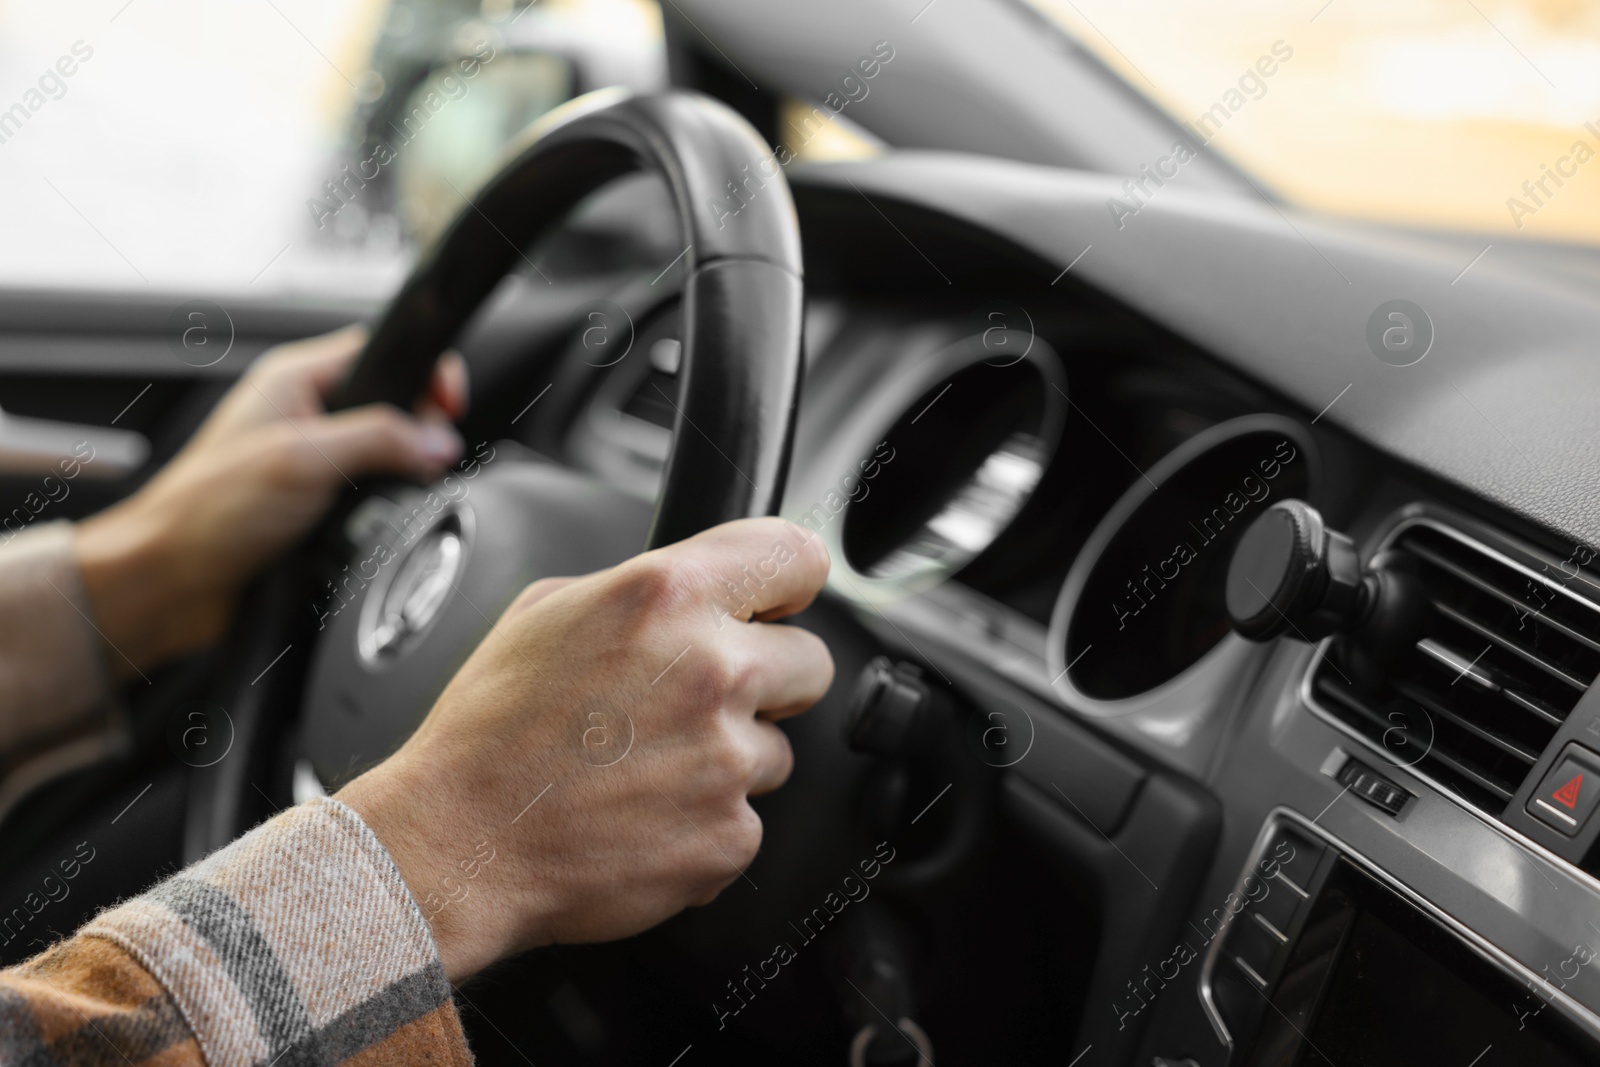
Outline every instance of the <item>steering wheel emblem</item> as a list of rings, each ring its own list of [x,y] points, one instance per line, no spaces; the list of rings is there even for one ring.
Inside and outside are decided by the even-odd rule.
[[[407,552],[396,562],[389,581],[376,583],[363,607],[358,634],[358,646],[362,659],[372,667],[392,662],[419,639],[437,618],[453,592],[465,558],[465,545],[458,516],[451,514],[440,520]]]

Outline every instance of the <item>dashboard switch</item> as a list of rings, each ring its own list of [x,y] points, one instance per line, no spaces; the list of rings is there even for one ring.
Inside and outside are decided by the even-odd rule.
[[[847,743],[856,751],[890,757],[904,755],[912,745],[920,723],[932,701],[932,695],[918,668],[908,663],[895,663],[879,655],[862,670],[846,717],[845,730]]]
[[[1286,830],[1280,833],[1266,854],[1277,862],[1277,873],[1292,883],[1302,897],[1308,894],[1325,850],[1319,841],[1299,833]]]
[[[1336,779],[1348,788],[1351,794],[1375,806],[1391,815],[1397,815],[1413,795],[1357,759],[1348,759]]]
[[[1288,953],[1283,941],[1242,912],[1230,925],[1225,945],[1234,962],[1251,980],[1252,984],[1265,991],[1275,982],[1278,968]]]
[[[1292,932],[1295,919],[1305,898],[1278,880],[1274,879],[1264,883],[1266,893],[1252,900],[1251,912],[1267,922],[1271,928],[1286,936]]]
[[[1569,744],[1531,797],[1526,809],[1528,813],[1566,836],[1576,836],[1600,802],[1600,756],[1579,745]]]

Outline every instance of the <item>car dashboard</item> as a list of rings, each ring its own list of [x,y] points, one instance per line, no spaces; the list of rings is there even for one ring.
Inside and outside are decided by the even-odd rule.
[[[1494,312],[1514,297],[1497,278],[1473,296],[1454,291],[1438,249],[1384,235],[1306,231],[1268,205],[1173,200],[1132,235],[1102,220],[1090,179],[1020,165],[904,154],[884,162],[817,168],[794,175],[808,251],[807,375],[784,514],[826,540],[835,561],[829,589],[883,648],[958,693],[979,725],[973,758],[1001,772],[1001,806],[1034,843],[1093,876],[1100,938],[1072,1048],[1122,1049],[1148,1063],[1404,1062],[1437,1040],[1471,1058],[1498,1042],[1547,1063],[1584,1062],[1600,1032],[1600,980],[1587,965],[1600,932],[1600,824],[1580,783],[1600,780],[1600,704],[1587,692],[1600,668],[1600,582],[1590,576],[1589,508],[1559,486],[1589,469],[1588,459],[1520,418],[1571,366],[1569,327],[1596,316],[1593,306],[1537,287],[1543,325],[1517,343],[1518,390],[1498,394],[1492,357],[1514,329]],[[1367,558],[1399,555],[1433,611],[1426,637],[1373,665],[1335,638],[1251,643],[1232,632],[1222,590],[1233,549],[1252,517],[1281,499],[1306,499]],[[540,443],[571,461],[647,495],[670,442],[671,312],[635,328],[652,355],[628,376],[569,393],[574,414]],[[1427,364],[1383,359],[1350,311],[1404,293],[1435,307]],[[1387,960],[1410,971],[1378,990],[1356,972]],[[1548,420],[1586,426],[1590,416],[1550,401]],[[1436,972],[1450,1010],[1413,987]],[[1470,1026],[1448,1013],[1481,1004]]]

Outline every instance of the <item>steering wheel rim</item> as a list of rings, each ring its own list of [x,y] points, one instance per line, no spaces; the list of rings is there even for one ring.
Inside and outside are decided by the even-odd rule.
[[[734,518],[776,514],[782,502],[802,374],[803,281],[798,221],[787,183],[775,164],[764,174],[760,163],[773,157],[755,130],[731,108],[701,94],[681,91],[645,96],[603,89],[565,104],[529,128],[507,152],[507,161],[419,258],[412,273],[382,314],[354,367],[329,398],[330,411],[381,401],[404,407],[424,391],[438,354],[450,345],[533,240],[560,222],[583,197],[618,176],[645,169],[661,176],[670,193],[685,241],[682,349],[673,439],[645,547],[657,548]],[[291,716],[276,709],[301,706],[308,652],[291,656],[267,686],[250,677],[253,664],[292,643],[287,636],[306,626],[293,590],[307,589],[308,558],[300,552],[284,560],[249,593],[226,643],[212,691],[227,717],[234,757],[194,771],[188,802],[184,858],[193,862],[247,829],[248,793]]]
[[[335,409],[382,401],[405,407],[425,389],[434,362],[523,253],[519,250],[562,219],[582,198],[607,181],[644,168],[658,174],[668,187],[684,238],[683,356],[672,446],[646,547],[660,547],[732,518],[775,514],[781,504],[801,377],[802,258],[797,218],[788,185],[775,165],[764,175],[760,163],[773,155],[748,123],[725,105],[701,94],[679,90],[650,96],[603,89],[573,100],[532,125],[508,151],[508,161],[424,254],[374,328],[362,355],[329,401]],[[737,478],[716,476],[731,467]]]

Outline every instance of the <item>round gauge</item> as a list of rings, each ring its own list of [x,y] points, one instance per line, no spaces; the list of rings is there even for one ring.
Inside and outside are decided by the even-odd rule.
[[[815,456],[789,493],[783,514],[825,538],[835,562],[834,584],[840,591],[860,599],[893,598],[923,589],[956,573],[990,547],[1024,508],[1054,457],[1065,417],[1066,383],[1056,353],[1043,341],[1020,334],[1009,339],[975,334],[952,342],[932,334],[858,361],[834,388],[848,416],[838,425],[811,427]],[[1008,340],[1006,351],[1026,354],[996,359],[996,344]]]
[[[1255,517],[1277,500],[1310,497],[1317,481],[1317,454],[1302,425],[1278,416],[1254,414],[1216,425],[1186,441],[1134,482],[1094,531],[1072,566],[1057,601],[1050,629],[1050,670],[1058,690],[1078,705],[1110,707],[1156,691],[1187,672],[1230,635],[1231,625],[1225,601],[1226,577],[1234,546]]]

